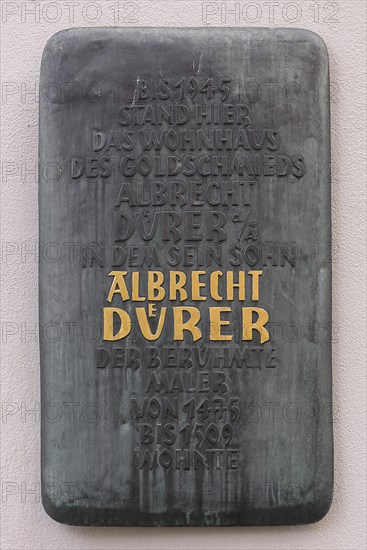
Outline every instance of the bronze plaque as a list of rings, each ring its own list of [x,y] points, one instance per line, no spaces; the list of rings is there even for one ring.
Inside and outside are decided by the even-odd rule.
[[[40,100],[40,304],[42,408],[42,490],[45,509],[58,522],[81,525],[160,526],[212,526],[302,524],[320,520],[329,508],[332,496],[333,463],[331,405],[330,142],[328,60],[325,45],[315,33],[294,29],[143,29],[105,28],[63,30],[48,41],[42,61]]]

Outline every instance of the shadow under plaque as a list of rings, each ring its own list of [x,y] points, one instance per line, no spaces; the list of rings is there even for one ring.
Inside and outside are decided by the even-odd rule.
[[[59,522],[77,525],[156,526],[216,526],[305,524],[319,520],[328,512],[332,497],[333,465],[331,402],[331,277],[329,84],[327,51],[319,35],[299,29],[223,29],[85,28],[65,30],[51,37],[45,48],[41,67],[39,157],[41,382],[42,398],[42,495],[46,513]]]

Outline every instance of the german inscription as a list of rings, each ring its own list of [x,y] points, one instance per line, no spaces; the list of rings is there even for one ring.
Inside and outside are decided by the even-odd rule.
[[[43,169],[40,184],[40,245],[68,243],[73,253],[54,261],[43,260],[40,267],[41,324],[59,326],[58,338],[41,339],[42,403],[87,405],[95,413],[77,421],[64,413],[57,423],[43,418],[42,434],[44,505],[50,516],[64,523],[118,525],[263,525],[312,522],[324,516],[331,502],[332,460],[330,365],[330,263],[325,259],[330,245],[329,160],[328,72],[326,51],[318,36],[304,31],[232,30],[78,29],[56,34],[46,47],[41,71],[45,92],[41,99],[40,164],[58,166],[57,177],[49,178]],[[293,79],[293,92],[279,102],[250,98],[244,92],[246,82],[258,85],[276,78]]]

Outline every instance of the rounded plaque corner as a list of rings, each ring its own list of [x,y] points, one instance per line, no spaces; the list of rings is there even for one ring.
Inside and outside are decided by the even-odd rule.
[[[58,31],[50,36],[46,42],[46,43],[43,50],[43,57],[48,53],[54,52],[54,50],[60,46],[60,41],[68,36],[73,31],[76,29],[68,28],[67,29],[63,29]]]
[[[48,39],[43,49],[40,66],[40,81],[43,90],[47,90],[49,86],[52,87],[56,85],[57,74],[61,73],[63,70],[63,61],[68,58],[68,54],[73,48],[79,29],[67,28],[68,29],[63,29],[51,35]],[[41,102],[48,98],[46,91],[40,95],[40,102]]]
[[[58,50],[60,46],[60,39],[69,33],[70,29],[63,29],[51,35],[46,42],[43,49],[40,67],[41,81],[42,79],[46,80],[49,78],[48,73],[50,68],[54,63],[55,59],[55,55]]]
[[[324,519],[328,514],[331,508],[333,501],[333,493],[327,495],[323,498],[314,503],[311,516],[307,523],[312,524],[318,523]]]
[[[68,519],[70,512],[67,507],[64,503],[57,504],[44,495],[42,495],[42,505],[45,512],[51,519],[60,524],[66,525],[70,525],[73,523]]]
[[[326,44],[323,38],[317,33],[308,29],[303,29],[302,31],[306,36],[309,41],[313,43],[324,57],[328,60],[329,58],[328,49]]]

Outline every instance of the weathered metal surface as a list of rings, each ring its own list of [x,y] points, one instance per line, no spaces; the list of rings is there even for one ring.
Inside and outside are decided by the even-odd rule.
[[[332,491],[331,362],[330,159],[327,49],[316,34],[296,29],[111,29],[70,29],[53,36],[45,48],[41,73],[40,108],[40,293],[42,413],[42,496],[47,513],[60,522],[84,525],[192,526],[301,524],[321,519],[329,508]]]

